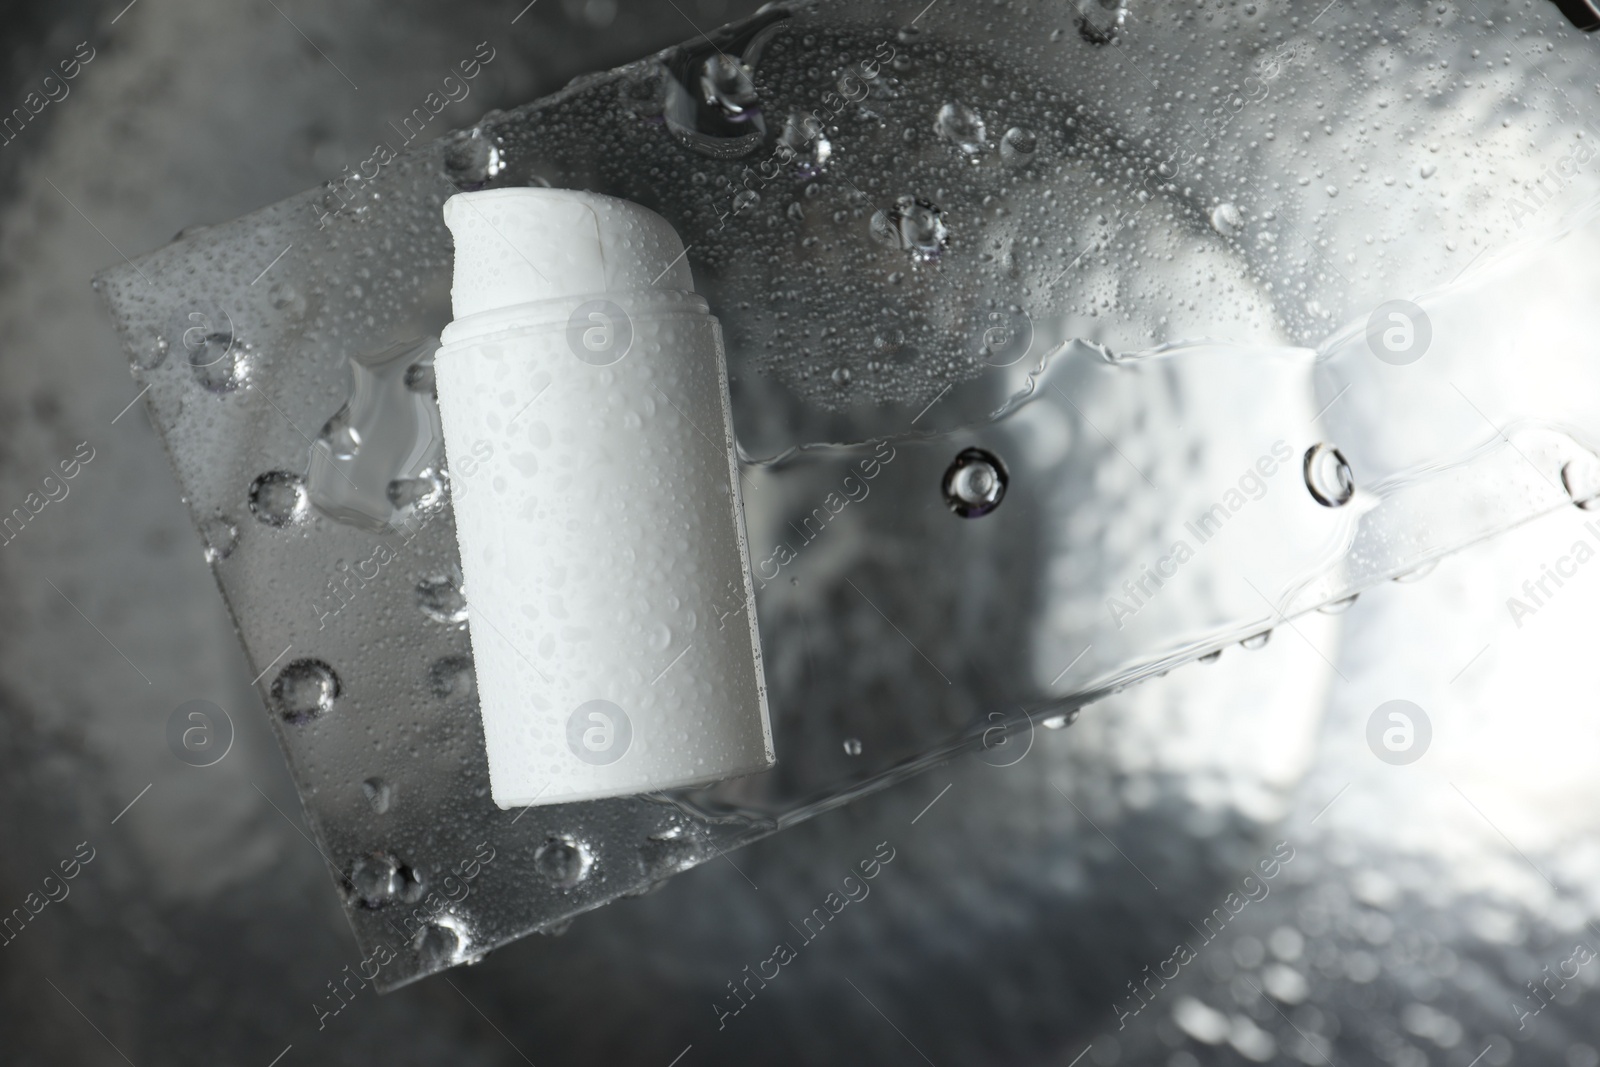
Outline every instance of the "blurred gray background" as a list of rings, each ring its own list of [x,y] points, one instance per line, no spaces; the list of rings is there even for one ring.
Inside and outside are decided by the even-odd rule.
[[[1593,997],[1600,961],[1581,966],[1537,1015],[1528,986],[1600,940],[1592,652],[1600,610],[1593,573],[1522,630],[1505,625],[1504,598],[1582,533],[1576,510],[1446,562],[1424,581],[1377,590],[1340,617],[1308,619],[1261,650],[1190,668],[1089,710],[1069,730],[1039,731],[1025,760],[1005,768],[967,759],[679,877],[659,892],[584,916],[559,938],[533,937],[469,967],[380,998],[367,988],[320,1027],[314,1004],[359,957],[326,868],[304,833],[297,799],[161,447],[139,404],[125,362],[88,280],[95,270],[166,243],[181,228],[226,220],[327,179],[355,162],[482,40],[498,51],[467,99],[444,115],[455,126],[555,90],[575,75],[627,61],[755,9],[732,0],[540,0],[515,21],[522,4],[141,0],[0,6],[0,108],[10,110],[83,40],[96,52],[79,77],[0,151],[0,512],[20,504],[52,466],[88,441],[96,458],[0,555],[0,915],[38,899],[44,877],[87,842],[95,858],[0,951],[0,1062],[8,1064],[455,1064],[716,1063],[1321,1064],[1600,1064]],[[882,841],[896,856],[872,886],[722,1029],[714,1006],[760,961]],[[1295,850],[1266,899],[1249,907],[1136,1017],[1114,1009],[1280,840]],[[169,712],[191,698],[228,709],[239,734],[229,757],[210,769],[180,764],[165,745]],[[1434,750],[1411,768],[1376,761],[1363,737],[1373,707],[1403,696],[1433,716]]]

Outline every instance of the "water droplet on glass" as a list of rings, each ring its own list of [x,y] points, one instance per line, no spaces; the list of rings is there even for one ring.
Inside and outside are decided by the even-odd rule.
[[[1204,664],[1211,664],[1217,662],[1222,657],[1222,650],[1219,649],[1199,657],[1197,662]]]
[[[434,662],[429,669],[429,689],[437,699],[450,701],[463,701],[471,699],[475,694],[475,673],[473,661],[467,656],[454,655],[444,657]]]
[[[142,371],[154,370],[164,363],[169,350],[169,344],[165,336],[156,330],[148,327],[138,332],[130,343],[132,348],[131,361],[134,367]]]
[[[202,332],[197,328],[185,333],[186,360],[193,376],[208,391],[219,394],[234,391],[245,383],[244,346],[228,331]]]
[[[1230,202],[1226,202],[1216,206],[1211,213],[1210,220],[1212,227],[1219,233],[1225,236],[1232,236],[1240,232],[1244,225],[1243,214],[1237,206]]]
[[[1429,179],[1436,173],[1438,168],[1435,164],[1430,163],[1422,166],[1419,171],[1420,175],[1423,179]]]
[[[1395,576],[1393,580],[1398,583],[1409,583],[1419,581],[1431,574],[1437,568],[1439,560],[1435,559]]]
[[[831,375],[831,379],[835,385],[842,387],[847,385],[851,382],[852,376],[850,370],[846,367],[841,366],[835,369]]]
[[[1322,605],[1318,609],[1322,614],[1337,615],[1347,612],[1357,601],[1358,595],[1351,596]]]
[[[1121,0],[1075,0],[1077,11],[1076,24],[1081,38],[1091,44],[1104,45],[1113,40],[1125,21],[1126,9]]]
[[[943,490],[947,503],[956,514],[964,518],[976,518],[984,516],[995,510],[1003,500],[1009,479],[1004,466],[993,454],[981,449],[972,448],[961,452],[947,470],[943,480]]]
[[[252,513],[259,521],[274,527],[284,527],[304,520],[307,514],[308,502],[305,486],[300,475],[285,471],[272,471],[256,477],[249,490],[249,506]]]
[[[1012,127],[1005,132],[1000,143],[1000,154],[1003,162],[1012,167],[1020,167],[1032,162],[1036,156],[1038,148],[1038,137],[1029,129],[1022,127]]]
[[[1320,443],[1308,449],[1303,464],[1304,478],[1309,491],[1317,502],[1331,508],[1341,507],[1349,503],[1354,495],[1355,489],[1353,477],[1349,464],[1338,449],[1330,444]]]
[[[843,741],[843,748],[846,754],[853,757],[860,755],[863,749],[861,740],[855,738],[851,738]]]
[[[412,392],[425,395],[437,402],[437,388],[434,364],[430,358],[407,367],[403,380],[404,386]]]
[[[539,873],[557,887],[567,889],[575,887],[588,877],[593,860],[588,848],[584,844],[569,836],[561,836],[547,840],[535,853],[534,864]]]
[[[1077,721],[1081,713],[1081,709],[1074,709],[1065,713],[1048,717],[1042,721],[1043,727],[1050,730],[1060,730],[1072,725]]]
[[[395,479],[389,482],[386,489],[386,498],[397,511],[403,511],[409,508],[421,509],[430,507],[442,501],[444,489],[443,479],[437,472],[425,471],[420,477]]]
[[[444,165],[447,176],[456,187],[465,191],[480,189],[505,169],[505,161],[499,147],[478,129],[456,135],[445,150]]]
[[[200,524],[200,530],[204,544],[204,555],[207,563],[216,563],[227,558],[236,546],[239,534],[237,526],[221,514],[204,519]]]
[[[749,70],[737,60],[719,51],[704,61],[699,78],[699,88],[703,102],[719,108],[728,116],[741,115],[757,101],[757,94]]]
[[[422,969],[430,971],[443,969],[462,961],[465,954],[466,938],[459,922],[452,917],[442,917],[419,930],[412,942]]]
[[[296,724],[304,723],[331,710],[341,691],[340,681],[331,667],[322,661],[308,658],[294,661],[283,667],[272,683],[270,694],[273,705],[284,720]]]
[[[363,794],[373,812],[377,814],[386,814],[392,804],[393,787],[379,776],[366,779],[362,783]]]
[[[432,382],[432,358],[439,341],[431,337],[400,342],[377,351],[358,352],[348,358],[349,398],[321,430],[311,449],[306,491],[317,509],[338,521],[364,529],[386,532],[406,518],[407,507],[431,504],[442,496],[443,484],[437,470],[443,438]]]
[[[949,236],[940,208],[928,201],[910,196],[900,196],[893,207],[875,212],[869,223],[872,236],[882,244],[910,252],[914,260],[925,261],[935,258],[942,250]]]
[[[825,135],[825,128],[817,117],[792,111],[786,120],[784,131],[780,136],[779,143],[790,153],[801,178],[808,179],[818,176],[824,171],[832,153],[832,144]]]
[[[331,453],[336,459],[347,460],[354,459],[359,450],[361,443],[360,433],[350,424],[348,404],[332,417],[324,426],[321,436],[327,443]]]
[[[937,114],[934,125],[935,132],[943,139],[955,145],[968,156],[975,157],[984,150],[986,142],[986,126],[978,112],[958,102],[951,102],[943,105]]]
[[[418,606],[426,616],[435,621],[448,624],[460,624],[468,619],[468,602],[461,589],[459,576],[453,572],[426,577],[417,583],[416,592]]]
[[[1600,459],[1591,456],[1567,462],[1562,469],[1561,475],[1564,488],[1576,505],[1585,510],[1600,510]]]
[[[402,898],[409,881],[408,874],[394,856],[386,853],[373,853],[357,859],[352,866],[349,876],[349,889],[355,901],[361,906],[367,908],[377,908]]]
[[[1270,629],[1243,639],[1240,643],[1240,646],[1248,650],[1258,650],[1266,647],[1270,640],[1272,633]]]

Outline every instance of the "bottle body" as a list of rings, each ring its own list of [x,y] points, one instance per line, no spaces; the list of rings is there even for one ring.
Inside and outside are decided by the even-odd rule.
[[[435,364],[493,795],[500,807],[571,802],[703,784],[765,769],[773,756],[745,540],[721,332],[702,297],[673,288],[566,295],[472,313],[446,327]]]

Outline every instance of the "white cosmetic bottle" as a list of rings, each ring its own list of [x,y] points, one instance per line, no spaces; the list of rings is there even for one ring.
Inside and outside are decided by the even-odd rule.
[[[501,808],[572,802],[698,785],[766,769],[774,761],[749,571],[720,326],[694,288],[681,241],[667,221],[636,204],[591,193],[520,187],[458,194],[443,207],[456,247],[452,323],[443,331],[435,365],[493,796]]]

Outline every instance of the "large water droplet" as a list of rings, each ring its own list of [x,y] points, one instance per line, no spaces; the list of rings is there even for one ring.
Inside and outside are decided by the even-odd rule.
[[[1005,132],[1000,143],[1000,153],[1003,162],[1012,167],[1022,167],[1033,161],[1037,154],[1038,146],[1038,137],[1030,130],[1023,127],[1012,127]]]
[[[439,342],[432,337],[402,342],[379,351],[353,355],[349,362],[351,389],[347,402],[328,420],[312,447],[306,491],[317,508],[339,521],[366,529],[385,530],[403,521],[406,508],[434,503],[442,494],[443,484],[436,470],[444,439],[432,387],[432,359]]]
[[[548,840],[537,849],[534,858],[535,867],[541,875],[559,888],[568,889],[575,887],[588,877],[593,861],[588,847],[573,837],[563,835]]]
[[[1126,8],[1122,0],[1075,0],[1077,12],[1076,24],[1081,38],[1092,44],[1103,45],[1113,40],[1123,24],[1126,16]]]
[[[505,169],[505,162],[499,147],[479,129],[456,134],[445,150],[444,165],[447,176],[457,188],[467,191],[480,189]]]
[[[308,499],[304,483],[300,475],[286,471],[271,471],[256,478],[249,489],[249,506],[252,513],[259,521],[274,527],[283,527],[305,520],[308,509]]]
[[[983,449],[969,448],[958,455],[946,472],[943,481],[943,490],[947,503],[956,514],[964,518],[979,518],[995,510],[1003,500],[1009,480],[1005,467],[997,457]]]
[[[475,696],[475,671],[472,659],[465,656],[453,655],[444,657],[434,662],[429,669],[429,689],[437,699],[449,701],[467,701]]]
[[[1330,615],[1338,615],[1346,612],[1353,607],[1358,599],[1358,595],[1352,595],[1345,598],[1327,603],[1319,607],[1319,612]]]
[[[1354,496],[1355,486],[1352,472],[1348,463],[1337,448],[1327,443],[1320,443],[1309,448],[1304,458],[1303,469],[1305,482],[1314,499],[1325,507],[1336,508],[1348,504]]]
[[[272,683],[270,694],[274,706],[285,721],[296,724],[302,724],[331,710],[341,691],[341,685],[337,675],[330,666],[321,660],[307,658],[293,661],[283,668]]]
[[[803,179],[813,178],[823,173],[832,154],[832,144],[826,136],[822,122],[814,116],[792,111],[786,119],[784,130],[778,141],[792,156],[792,161]]]
[[[885,245],[910,252],[913,258],[923,262],[938,257],[948,239],[948,230],[944,222],[941,210],[931,202],[910,196],[900,196],[892,207],[875,212],[870,221],[870,230],[874,238]]]
[[[246,379],[245,348],[231,333],[207,333],[197,338],[192,346],[186,346],[188,365],[196,381],[209,391],[220,394],[234,391],[244,384]]]
[[[362,781],[362,789],[364,797],[375,814],[386,814],[391,805],[393,797],[393,787],[381,777],[372,777]]]
[[[425,615],[435,621],[448,624],[460,624],[468,619],[468,602],[460,588],[460,578],[458,572],[433,575],[420,580],[415,588],[418,606]]]
[[[696,67],[681,71],[681,77],[667,78],[663,115],[669,131],[689,148],[706,156],[723,159],[739,158],[755,150],[765,141],[766,126],[760,110],[750,69],[745,63],[719,51],[704,57]]]
[[[937,113],[934,124],[934,131],[943,139],[955,145],[964,153],[974,158],[986,148],[986,125],[977,111],[954,100],[943,105]]]
[[[352,865],[348,878],[350,892],[356,903],[365,908],[377,908],[396,901],[410,901],[420,898],[422,886],[416,874],[390,853],[376,852],[358,858]]]
[[[1240,642],[1240,646],[1248,650],[1258,650],[1266,647],[1272,637],[1272,630],[1267,630],[1244,639]]]
[[[430,971],[443,969],[463,961],[466,957],[469,940],[464,927],[460,921],[452,916],[443,916],[418,931],[412,942],[422,969]]]
[[[1244,225],[1244,217],[1239,208],[1231,202],[1226,202],[1216,206],[1211,212],[1210,221],[1213,228],[1219,233],[1225,236],[1232,236],[1240,232]]]
[[[1568,462],[1563,466],[1561,474],[1563,486],[1575,504],[1585,510],[1600,510],[1600,460],[1592,455]]]
[[[237,543],[239,535],[238,527],[223,515],[215,515],[204,520],[199,524],[204,546],[204,555],[207,563],[215,563],[225,559],[231,554]]]

